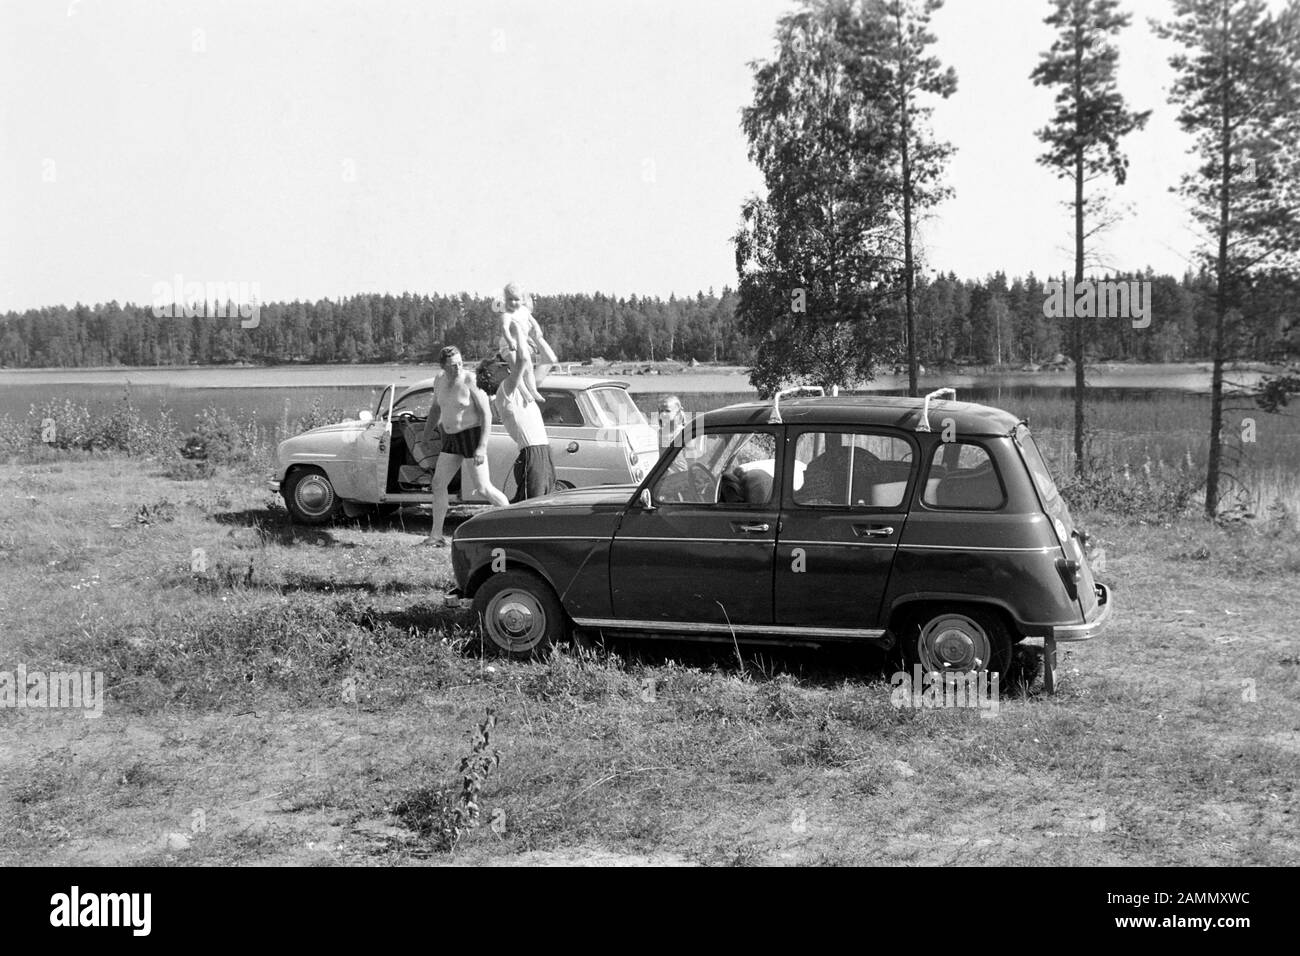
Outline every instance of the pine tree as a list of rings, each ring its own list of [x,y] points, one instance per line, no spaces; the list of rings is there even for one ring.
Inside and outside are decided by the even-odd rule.
[[[1058,31],[1050,49],[1043,54],[1031,77],[1035,84],[1057,88],[1056,111],[1049,125],[1036,133],[1047,148],[1038,161],[1055,170],[1060,178],[1072,180],[1075,242],[1074,282],[1083,282],[1086,239],[1107,224],[1102,213],[1104,199],[1086,194],[1087,181],[1108,173],[1119,186],[1126,180],[1128,160],[1120,148],[1120,139],[1145,125],[1150,113],[1130,111],[1115,84],[1118,53],[1112,39],[1131,22],[1129,15],[1118,13],[1116,0],[1052,0],[1054,11],[1043,21]],[[1075,365],[1075,416],[1074,443],[1076,475],[1084,475],[1085,395],[1083,318],[1073,318],[1071,352]],[[1091,213],[1092,229],[1086,227]]]
[[[1221,495],[1224,364],[1229,352],[1228,316],[1240,307],[1257,278],[1271,274],[1276,281],[1300,273],[1300,2],[1289,0],[1279,15],[1272,15],[1263,0],[1174,0],[1175,20],[1155,26],[1161,36],[1173,40],[1181,51],[1169,60],[1177,74],[1170,100],[1180,106],[1179,124],[1196,139],[1193,150],[1201,162],[1198,169],[1184,178],[1178,191],[1191,202],[1194,219],[1209,236],[1201,258],[1213,285],[1212,367],[1210,439],[1204,510],[1210,518],[1218,513]]]

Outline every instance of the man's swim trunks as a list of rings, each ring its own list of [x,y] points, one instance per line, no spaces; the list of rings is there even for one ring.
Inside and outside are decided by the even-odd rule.
[[[482,433],[482,426],[474,426],[455,433],[444,433],[440,453],[457,455],[467,458],[474,458],[477,453]]]

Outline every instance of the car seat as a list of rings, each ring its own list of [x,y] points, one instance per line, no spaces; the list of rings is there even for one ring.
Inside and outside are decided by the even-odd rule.
[[[933,505],[943,508],[997,508],[1003,500],[1003,493],[996,473],[991,462],[986,462],[974,469],[954,471],[940,480],[931,495]]]

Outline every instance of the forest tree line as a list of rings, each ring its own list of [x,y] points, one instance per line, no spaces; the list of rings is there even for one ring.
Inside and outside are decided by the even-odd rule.
[[[13,368],[200,365],[244,362],[260,364],[429,361],[443,344],[455,344],[469,357],[482,357],[495,350],[497,317],[490,298],[468,295],[421,295],[406,293],[261,304],[256,328],[242,328],[237,308],[225,310],[228,317],[155,316],[152,306],[116,303],[50,307],[0,315],[0,366]],[[562,360],[581,361],[596,357],[622,361],[669,360],[750,364],[755,346],[735,319],[736,293],[727,288],[686,297],[613,297],[602,294],[535,295],[534,311]],[[918,354],[922,364],[936,366],[948,363],[1017,366],[1048,364],[1068,350],[1066,320],[1044,316],[1045,279],[1034,276],[1009,278],[1000,272],[980,280],[959,279],[955,274],[922,276],[918,281],[916,315]],[[1209,357],[1214,333],[1213,278],[1206,274],[1177,277],[1149,273],[1109,277],[1151,282],[1151,326],[1141,330],[1120,319],[1091,319],[1087,352],[1092,361],[1175,362]],[[1233,321],[1235,358],[1268,361],[1294,315],[1295,290],[1280,282],[1257,284],[1247,309]],[[877,321],[897,347],[890,359],[902,362],[905,321],[899,306],[885,303]],[[796,317],[813,327],[819,317],[812,311]]]

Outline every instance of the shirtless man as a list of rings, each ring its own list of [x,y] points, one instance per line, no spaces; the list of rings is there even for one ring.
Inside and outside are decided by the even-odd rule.
[[[442,532],[449,505],[448,485],[452,477],[462,466],[462,497],[474,494],[488,498],[494,505],[505,506],[509,501],[490,482],[487,455],[491,418],[487,395],[475,386],[474,374],[464,369],[460,351],[454,345],[442,349],[440,358],[443,374],[435,381],[434,398],[425,426],[424,441],[431,439],[434,428],[440,424],[443,432],[443,440],[432,481],[433,498],[431,532],[425,543],[444,548],[448,543]]]
[[[525,397],[540,403],[545,401],[537,387],[539,379],[534,370],[533,353],[537,352],[546,363],[555,363],[558,357],[545,339],[540,326],[528,307],[523,290],[514,282],[505,285],[503,292],[503,308],[500,325],[500,353],[512,370],[520,372],[520,381]]]

